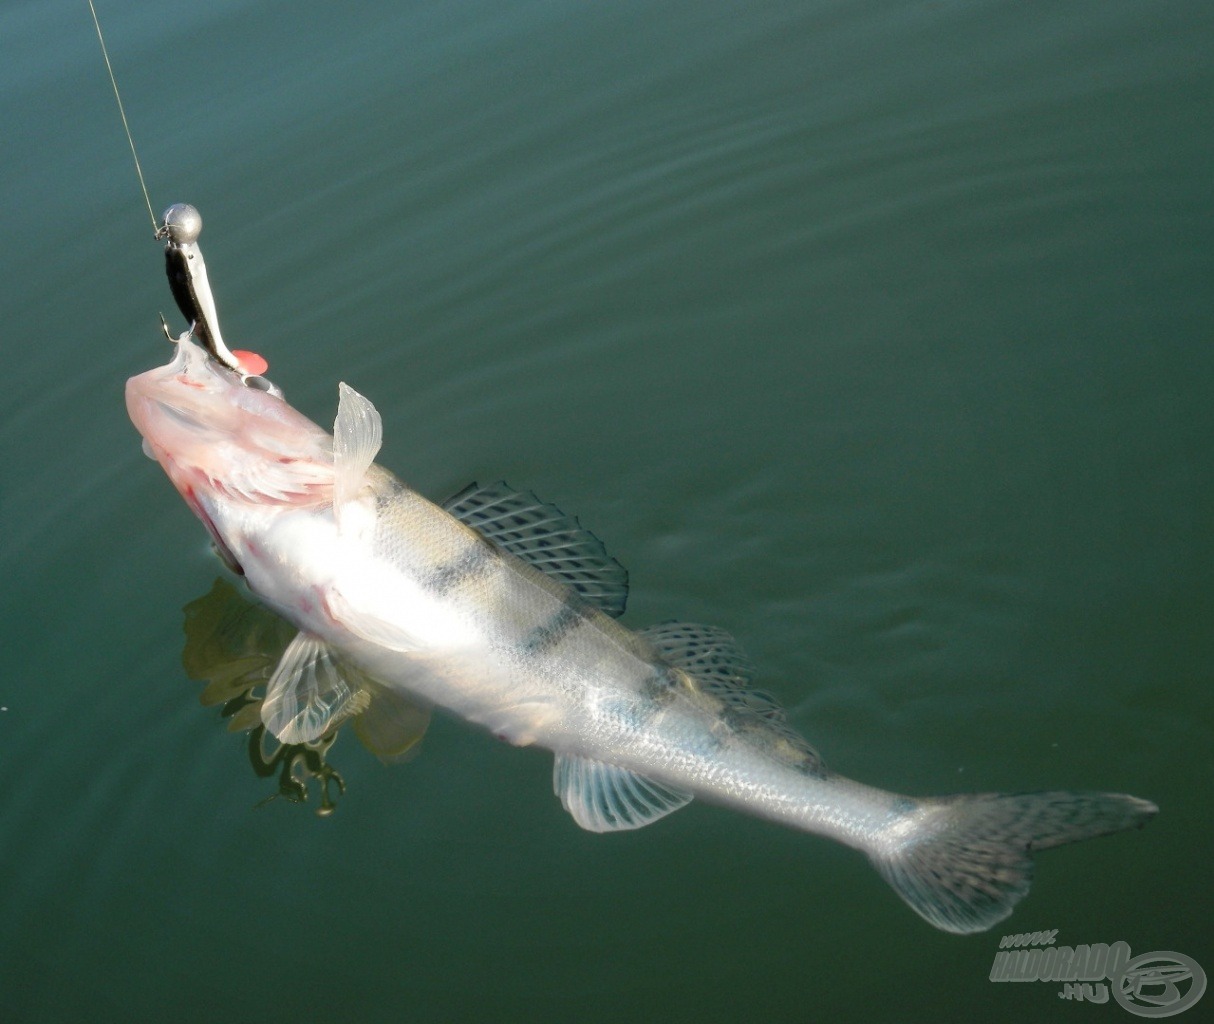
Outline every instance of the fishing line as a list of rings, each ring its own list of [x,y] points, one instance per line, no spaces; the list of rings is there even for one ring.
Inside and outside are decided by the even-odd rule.
[[[237,371],[246,385],[281,396],[281,392],[262,376],[269,364],[261,355],[245,350],[229,350],[219,332],[215,308],[204,261],[196,241],[203,224],[197,210],[188,204],[176,203],[165,211],[163,225],[157,222],[93,0],[87,0],[141,188],[156,240],[166,239],[166,267],[172,291],[180,309],[191,324],[189,333],[196,332],[211,356],[228,368]],[[176,341],[169,329],[162,314],[161,319],[164,332],[170,341]]]
[[[126,134],[149,215],[153,225],[155,236],[158,240],[161,236],[161,230],[154,213],[124,108],[94,5],[92,0],[88,1],[107,70],[118,106],[123,127]]]

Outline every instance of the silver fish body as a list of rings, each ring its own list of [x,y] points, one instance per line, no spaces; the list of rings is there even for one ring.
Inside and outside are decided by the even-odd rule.
[[[446,709],[515,744],[537,744],[555,752],[554,788],[579,825],[598,832],[640,827],[699,797],[842,842],[863,851],[911,907],[939,928],[960,933],[984,930],[1008,915],[1030,886],[1032,850],[1141,825],[1156,811],[1150,802],[1119,794],[1057,792],[912,798],[862,785],[829,771],[771,701],[748,687],[749,668],[730,636],[710,627],[675,622],[635,632],[615,621],[623,602],[621,572],[575,522],[530,496],[493,488],[475,490],[441,508],[418,495],[372,461],[380,445],[379,418],[371,404],[343,384],[333,438],[274,394],[250,388],[184,335],[171,363],[127,382],[127,411],[155,457],[210,532],[220,553],[260,599],[301,629],[267,689],[266,725],[284,740],[312,739],[349,714],[372,714],[398,699]]]

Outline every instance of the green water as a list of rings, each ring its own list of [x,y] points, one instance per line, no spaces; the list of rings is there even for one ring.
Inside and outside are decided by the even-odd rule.
[[[272,795],[181,664],[183,610],[221,573],[199,526],[140,447],[121,404],[124,379],[168,358],[156,314],[173,310],[85,4],[47,1],[0,10],[0,121],[7,203],[0,257],[3,634],[0,732],[0,1021],[735,1021],[1134,1020],[1123,1008],[1060,1001],[1058,983],[995,984],[987,979],[1001,934],[1058,928],[1058,943],[1128,942],[1135,953],[1175,949],[1214,972],[1209,857],[1214,725],[1214,402],[1214,8],[1205,2],[529,3],[99,3],[156,211],[179,199],[202,210],[204,248],[229,342],[263,352],[293,404],[325,423],[342,378],[372,398],[385,417],[382,462],[432,498],[502,477],[576,513],[632,572],[629,625],[679,617],[728,627],[832,768],[909,793],[1066,787],[1130,791],[1162,807],[1147,830],[1043,854],[1034,890],[1004,928],[966,939],[937,933],[907,910],[854,852],[698,804],[636,833],[596,836],[578,830],[551,793],[551,758],[439,719],[416,762],[386,769],[344,735],[329,753],[348,787],[328,819]],[[1177,1020],[1209,1019],[1212,996]]]

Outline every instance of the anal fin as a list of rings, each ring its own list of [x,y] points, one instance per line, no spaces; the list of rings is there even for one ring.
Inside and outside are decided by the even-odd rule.
[[[554,788],[564,807],[581,827],[593,833],[633,829],[642,827],[686,805],[692,798],[690,794],[670,789],[625,769],[606,763],[573,756],[557,755],[554,767]]]

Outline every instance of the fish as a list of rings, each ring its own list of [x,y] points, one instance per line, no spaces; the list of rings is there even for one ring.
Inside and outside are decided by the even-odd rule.
[[[722,628],[677,620],[633,630],[619,622],[627,599],[628,575],[581,522],[531,494],[500,483],[470,486],[443,504],[432,503],[374,462],[382,443],[382,419],[371,401],[342,382],[332,435],[292,407],[272,383],[235,372],[212,357],[187,331],[176,338],[171,362],[128,379],[125,394],[128,413],[145,446],[204,525],[219,555],[259,600],[298,629],[267,682],[261,714],[267,729],[284,743],[310,742],[352,717],[386,754],[412,748],[437,708],[465,720],[516,746],[537,745],[554,753],[553,787],[564,808],[583,830],[609,832],[641,828],[699,799],[839,842],[861,852],[907,904],[934,927],[959,935],[984,931],[1008,916],[1031,887],[1034,852],[1142,825],[1158,811],[1149,800],[1121,793],[1058,791],[911,796],[866,785],[829,769],[773,697],[752,686],[753,669],[737,641]]]

